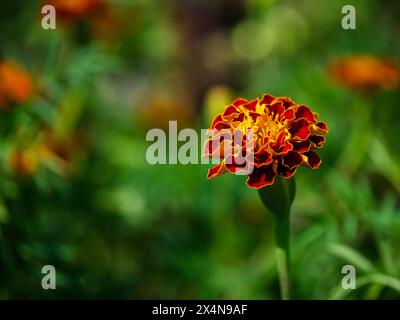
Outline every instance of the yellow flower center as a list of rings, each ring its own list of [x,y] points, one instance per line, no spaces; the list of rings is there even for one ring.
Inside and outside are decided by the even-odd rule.
[[[276,142],[283,131],[287,132],[285,139],[286,140],[290,138],[290,135],[287,129],[287,121],[281,122],[278,120],[279,114],[272,114],[268,115],[264,114],[258,118],[257,124],[255,127],[256,133],[254,134],[258,137],[256,140],[256,146],[261,147],[264,143],[264,139],[267,138],[269,142]]]
[[[264,145],[264,140],[267,136],[269,142],[276,142],[278,138],[282,131],[286,131],[287,133],[285,139],[286,140],[290,139],[290,134],[287,128],[287,119],[283,122],[279,121],[279,114],[271,113],[269,109],[264,105],[259,105],[259,103],[256,107],[256,113],[260,114],[260,115],[255,122],[254,119],[246,108],[240,108],[245,115],[243,121],[239,122],[233,121],[231,124],[232,127],[236,129],[240,129],[245,136],[247,129],[252,129],[254,134],[254,145],[256,150]]]

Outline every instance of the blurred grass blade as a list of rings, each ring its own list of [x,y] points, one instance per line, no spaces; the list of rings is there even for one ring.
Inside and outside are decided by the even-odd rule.
[[[355,250],[344,245],[338,244],[332,244],[328,246],[328,252],[338,257],[343,259],[353,265],[356,266],[363,271],[367,273],[375,272],[375,268],[371,262],[365,257]]]
[[[400,293],[400,280],[390,276],[380,273],[376,273],[378,274],[373,274],[362,277],[357,279],[356,286],[356,290],[363,286],[370,285],[375,285],[373,286],[379,285],[390,288]],[[338,300],[343,299],[349,294],[355,290],[346,290],[339,286],[334,291],[334,293],[331,298],[333,300]]]
[[[387,180],[391,182],[396,191],[400,194],[400,168],[398,159],[395,159],[393,155],[392,155],[379,137],[375,136],[372,141],[371,146],[369,150],[369,155],[375,165],[379,171]]]

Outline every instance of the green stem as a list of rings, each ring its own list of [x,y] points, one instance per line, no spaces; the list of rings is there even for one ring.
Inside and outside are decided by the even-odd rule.
[[[281,177],[276,177],[273,185],[262,188],[258,190],[261,199],[266,208],[271,214],[273,218],[276,243],[276,260],[282,300],[286,300],[290,299],[290,282],[289,271],[290,254],[289,249],[290,245],[289,240],[290,218],[291,206],[295,196],[295,190],[296,190],[294,178],[289,179],[285,179]]]
[[[275,225],[275,230],[276,246],[275,250],[276,254],[276,260],[280,287],[281,295],[282,300],[290,300],[290,288],[289,265],[290,256],[289,245],[289,236],[290,214],[286,213],[281,215],[277,215],[274,217]]]

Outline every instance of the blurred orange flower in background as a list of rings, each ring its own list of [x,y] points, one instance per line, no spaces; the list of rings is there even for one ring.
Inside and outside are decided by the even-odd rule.
[[[6,108],[13,104],[18,104],[23,103],[27,101],[32,97],[33,91],[33,81],[30,75],[23,69],[19,66],[13,62],[9,61],[0,61],[0,108]]]
[[[360,91],[387,89],[394,89],[398,87],[400,78],[400,72],[399,68],[394,61],[389,60],[367,55],[360,55],[339,59],[329,66],[329,74],[336,82],[343,86]]]
[[[319,167],[321,161],[318,155],[312,150],[322,148],[326,139],[321,135],[328,133],[328,129],[326,124],[317,120],[318,115],[310,110],[306,105],[298,105],[289,98],[285,97],[276,97],[266,94],[262,98],[249,101],[245,99],[238,99],[226,107],[224,112],[216,116],[212,122],[211,129],[217,129],[212,138],[205,143],[205,156],[220,158],[222,162],[209,170],[208,175],[209,180],[227,172],[234,173],[242,167],[236,164],[240,161],[235,161],[239,155],[232,145],[231,152],[221,154],[222,142],[226,138],[218,133],[222,130],[231,130],[233,135],[236,130],[241,131],[244,140],[248,129],[253,130],[253,141],[247,142],[247,144],[252,144],[252,152],[254,152],[254,169],[247,179],[248,186],[258,189],[274,183],[275,176],[281,176],[285,178],[291,178],[301,164],[315,169]],[[246,141],[242,140],[242,151],[246,148]]]
[[[39,136],[40,138],[36,141],[32,142],[28,147],[22,148],[15,148],[10,151],[9,158],[10,166],[14,173],[18,176],[28,177],[34,174],[42,166],[49,168],[60,176],[65,177],[69,176],[73,171],[73,164],[74,158],[79,148],[77,136],[60,137],[56,136],[53,131],[43,131]]]
[[[52,5],[56,8],[57,19],[59,19],[65,26],[73,25],[79,22],[87,22],[94,37],[98,39],[108,40],[113,39],[119,34],[123,32],[119,19],[116,18],[112,5],[102,0],[52,0],[44,3]]]
[[[28,148],[23,150],[17,149],[12,150],[9,157],[12,170],[19,176],[29,176],[33,174],[37,169],[39,165],[38,160],[38,156],[35,148]]]
[[[90,16],[102,14],[107,10],[107,5],[104,1],[100,0],[51,0],[48,4],[52,5],[56,8],[57,18],[59,18],[63,21],[71,22],[79,19],[86,16]]]

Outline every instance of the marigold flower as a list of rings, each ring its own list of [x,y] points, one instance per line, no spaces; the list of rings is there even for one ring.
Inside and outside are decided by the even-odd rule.
[[[249,101],[245,99],[237,99],[225,108],[224,112],[216,116],[211,124],[211,129],[224,130],[241,131],[242,139],[246,138],[246,133],[250,129],[253,133],[252,146],[254,170],[248,175],[247,182],[248,186],[258,189],[274,183],[275,176],[281,176],[288,179],[293,176],[300,165],[308,166],[314,169],[318,168],[321,162],[319,156],[312,150],[322,148],[326,139],[321,135],[328,133],[328,129],[326,124],[317,120],[318,115],[310,110],[306,105],[298,105],[289,98],[285,97],[275,97],[265,93],[262,99],[256,99]],[[206,156],[219,158],[223,161],[208,171],[208,179],[214,178],[226,172],[235,173],[239,166],[234,160],[237,153],[229,150],[222,153],[216,149],[216,145],[221,145],[221,136],[216,133],[206,142],[204,152]],[[243,140],[242,147],[246,144]]]
[[[371,56],[365,55],[361,55],[359,56],[353,56],[346,58],[340,59],[333,63],[329,68],[329,74],[335,81],[344,86],[353,89],[363,91],[385,89],[395,89],[399,84],[400,71],[397,65],[392,61]]]
[[[31,98],[33,91],[33,82],[29,74],[20,67],[14,63],[9,61],[0,61],[0,108],[7,108],[10,104],[14,103],[18,104],[23,103],[27,101]]]

